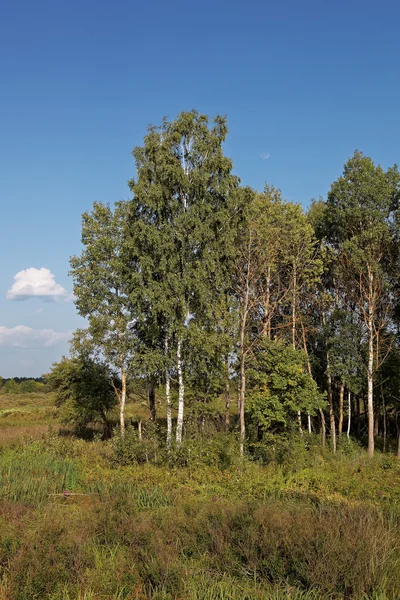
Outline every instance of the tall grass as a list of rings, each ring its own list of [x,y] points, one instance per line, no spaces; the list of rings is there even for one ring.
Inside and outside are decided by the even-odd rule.
[[[218,458],[196,456],[196,463],[187,464],[187,457],[175,468],[172,463],[138,464],[116,464],[113,445],[96,441],[91,443],[53,436],[43,440],[0,452],[0,600],[187,600],[368,600],[398,600],[400,596],[400,514],[396,504],[400,486],[400,463],[384,456],[368,462],[359,450],[353,449],[334,458],[310,450],[307,462],[300,453],[291,469],[289,463],[262,465],[244,461],[230,464],[216,442],[214,455]],[[63,490],[85,493],[64,499]]]
[[[41,503],[49,499],[49,495],[61,493],[65,490],[74,490],[78,488],[79,482],[76,464],[71,460],[58,457],[45,453],[36,453],[34,445],[28,445],[22,450],[7,450],[0,454],[0,500],[5,500],[12,502]]]

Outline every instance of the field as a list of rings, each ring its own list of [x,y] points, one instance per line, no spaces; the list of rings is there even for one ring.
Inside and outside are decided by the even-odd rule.
[[[124,442],[118,436],[109,441],[83,441],[61,430],[51,395],[0,396],[0,600],[39,600],[186,599],[190,600],[333,599],[346,598],[383,600],[400,598],[400,462],[392,455],[379,454],[370,461],[362,448],[344,441],[337,456],[321,451],[318,438],[297,439],[275,453],[276,459],[259,463],[238,457],[235,435],[222,432],[188,435],[181,449],[165,453],[155,427],[144,427],[144,439],[138,440],[135,428],[128,429]],[[132,415],[140,413],[140,406],[129,406]]]

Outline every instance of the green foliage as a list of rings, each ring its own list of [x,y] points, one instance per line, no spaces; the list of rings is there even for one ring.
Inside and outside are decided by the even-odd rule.
[[[199,436],[187,439],[178,447],[171,448],[168,454],[167,459],[172,468],[174,466],[187,467],[191,469],[201,468],[202,466],[215,467],[222,470],[228,469],[239,464],[240,460],[239,450],[236,438],[230,434],[222,432],[211,436]]]
[[[124,436],[118,435],[114,436],[112,443],[115,463],[119,465],[124,465],[141,464],[147,462],[156,463],[163,455],[162,447],[154,431],[149,432],[145,431],[142,439],[139,439],[136,429],[131,427],[126,430]]]
[[[163,120],[162,126],[149,128],[142,147],[135,148],[133,152],[136,164],[137,177],[129,183],[133,195],[126,224],[124,254],[127,267],[126,272],[135,330],[139,340],[136,359],[156,381],[167,374],[173,377],[183,364],[184,380],[196,383],[207,396],[216,392],[215,373],[221,373],[227,354],[233,343],[223,331],[225,322],[227,294],[231,284],[231,269],[235,254],[235,207],[232,199],[238,184],[238,178],[232,174],[232,162],[223,155],[223,144],[227,135],[226,119],[218,115],[211,124],[209,118],[194,111],[180,113],[174,121]],[[184,388],[179,375],[181,392],[177,435],[179,439],[182,426]]]
[[[264,338],[255,351],[254,355],[249,363],[248,376],[248,385],[249,391],[247,400],[246,411],[250,421],[264,433],[274,431],[281,431],[288,428],[299,410],[314,414],[318,408],[324,406],[324,400],[315,383],[306,370],[307,366],[306,357],[303,352],[296,350],[282,342],[274,341]]]
[[[75,342],[78,353],[80,348],[85,347],[95,354],[100,351],[113,366],[119,368],[129,363],[134,344],[134,340],[129,325],[131,320],[124,282],[125,265],[122,257],[123,231],[126,215],[126,204],[120,203],[114,210],[100,203],[94,203],[92,212],[82,214],[82,241],[84,248],[80,256],[73,256],[70,260],[72,276],[74,280],[74,289],[75,303],[80,315],[88,318],[89,326],[87,331],[78,331]]]
[[[333,375],[339,378],[351,391],[358,392],[362,387],[362,383],[365,378],[364,367],[365,352],[362,344],[363,340],[363,335],[359,322],[351,312],[337,308],[329,315],[326,334],[327,338],[326,342],[329,353],[331,370]]]
[[[11,394],[17,394],[19,391],[19,387],[17,383],[16,383],[14,379],[10,379],[3,385],[2,390],[4,393]]]
[[[187,434],[183,443],[178,446],[174,445],[166,450],[162,436],[162,432],[151,428],[144,429],[142,439],[139,439],[137,431],[131,426],[126,431],[124,436],[115,436],[112,441],[113,459],[116,465],[126,466],[147,463],[158,465],[168,464],[171,468],[178,467],[186,467],[194,469],[204,466],[210,466],[222,469],[230,468],[239,463],[239,453],[235,436],[226,432],[215,433],[211,436],[197,431],[191,435]]]
[[[35,393],[43,393],[48,391],[46,385],[41,381],[25,378],[18,378],[21,379],[18,381],[14,379],[8,379],[2,386],[2,380],[0,380],[0,391],[4,394],[17,394],[19,395]]]
[[[32,380],[28,380],[21,382],[19,385],[20,393],[32,393],[36,392],[39,393],[43,391],[45,391],[45,384]]]
[[[103,435],[108,438],[111,434],[112,422],[112,412],[116,405],[115,386],[113,375],[105,364],[98,363],[87,357],[82,356],[70,359],[64,358],[58,363],[54,364],[52,370],[47,376],[49,386],[56,393],[56,405],[62,408],[62,419],[65,424],[71,423],[79,429],[84,429],[90,424],[101,423],[103,427]]]
[[[127,230],[127,251],[133,268],[130,273],[131,300],[149,325],[157,315],[168,319],[171,333],[184,326],[188,315],[212,314],[212,307],[218,296],[214,291],[225,290],[227,285],[226,278],[229,274],[229,257],[234,257],[233,232],[229,227],[231,214],[229,200],[231,194],[238,184],[238,179],[231,174],[232,162],[223,155],[222,145],[227,135],[226,119],[218,116],[210,128],[208,117],[193,111],[181,113],[175,121],[170,122],[165,119],[160,127],[150,127],[143,146],[133,149],[138,177],[129,183],[134,196],[130,204],[130,217]]]
[[[375,261],[382,245],[385,241],[390,242],[388,226],[393,218],[393,213],[397,208],[399,179],[399,175],[396,165],[385,172],[380,166],[375,166],[371,159],[357,150],[344,166],[343,175],[332,185],[328,196],[327,209],[324,215],[328,229],[328,238],[335,244],[339,244],[347,240],[351,241],[355,248],[362,248],[365,253],[364,262],[366,263]],[[355,261],[361,260],[361,255],[357,255]]]

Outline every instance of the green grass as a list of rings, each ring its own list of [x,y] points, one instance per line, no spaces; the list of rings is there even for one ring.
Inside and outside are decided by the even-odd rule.
[[[110,600],[114,599],[155,600],[342,600],[398,600],[400,593],[400,460],[380,453],[371,461],[358,446],[344,444],[336,457],[320,450],[317,439],[292,443],[284,459],[264,465],[238,458],[234,441],[224,433],[185,442],[180,451],[169,455],[149,439],[141,447],[128,431],[125,451],[119,440],[108,442],[80,440],[54,432],[39,439],[28,436],[0,446],[0,600]],[[10,399],[1,399],[0,434],[18,429],[24,420],[28,428],[38,422],[55,423],[49,398],[20,398],[14,407]],[[62,491],[73,492],[67,498]]]
[[[23,440],[40,439],[49,432],[49,429],[58,430],[59,426],[54,405],[54,399],[52,394],[46,394],[33,393],[21,395],[0,395],[0,449],[20,444]]]
[[[57,494],[67,490],[76,490],[78,486],[78,478],[76,466],[71,460],[61,458],[45,453],[37,452],[33,444],[17,451],[5,451],[0,456],[0,501],[31,503],[37,504],[49,500],[50,494]]]

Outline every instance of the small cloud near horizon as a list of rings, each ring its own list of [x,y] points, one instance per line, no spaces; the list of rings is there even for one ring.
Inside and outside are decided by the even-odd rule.
[[[55,275],[48,269],[44,267],[39,269],[31,267],[17,273],[14,277],[14,283],[8,291],[6,295],[7,299],[14,300],[24,300],[35,297],[40,299],[54,301],[62,298],[66,301],[70,301],[70,297],[65,289],[55,281]]]
[[[30,327],[22,325],[18,325],[11,328],[0,326],[0,346],[8,347],[29,348],[33,343],[38,344],[43,347],[51,347],[56,345],[61,342],[69,341],[73,335],[71,331],[65,332],[60,332],[50,329],[34,329]]]
[[[270,153],[262,153],[261,152],[260,157],[262,160],[266,160],[270,157]]]

